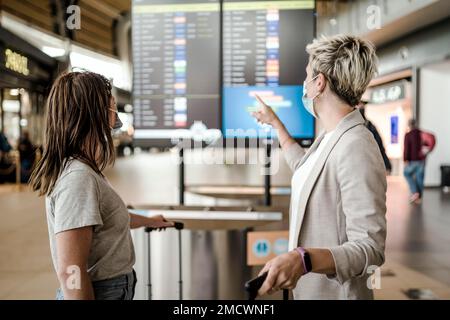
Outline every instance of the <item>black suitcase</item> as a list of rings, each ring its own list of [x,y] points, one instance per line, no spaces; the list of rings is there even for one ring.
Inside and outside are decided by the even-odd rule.
[[[182,274],[182,251],[181,236],[181,232],[184,228],[184,224],[181,222],[175,222],[174,227],[178,232],[178,247],[179,263],[179,282],[178,280],[179,288],[179,300],[182,300],[183,296],[182,289],[183,289]],[[152,300],[152,295],[151,272],[151,232],[155,230],[155,228],[145,227],[145,231],[147,234],[148,256],[148,280],[147,284],[148,290],[148,300]]]

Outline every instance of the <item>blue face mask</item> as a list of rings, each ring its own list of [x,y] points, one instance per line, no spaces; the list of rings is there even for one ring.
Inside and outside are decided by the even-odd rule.
[[[303,93],[302,100],[303,104],[308,112],[316,118],[318,118],[318,116],[315,110],[314,105],[314,99],[321,93],[319,93],[313,98],[311,98],[307,97],[307,84],[308,84],[316,79],[319,75],[318,75],[308,82],[305,81],[303,85]]]

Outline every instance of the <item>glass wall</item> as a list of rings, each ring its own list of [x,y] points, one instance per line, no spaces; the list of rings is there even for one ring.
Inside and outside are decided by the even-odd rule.
[[[18,140],[20,136],[20,106],[21,102],[20,95],[20,89],[3,89],[2,112],[3,124],[3,131],[9,142],[11,146],[16,147]]]
[[[41,145],[43,141],[44,129],[44,108],[45,98],[41,93],[28,91],[28,90],[16,88],[2,88],[0,90],[2,94],[2,98],[0,106],[0,126],[12,147],[16,148],[22,132],[28,131],[32,142],[35,145]]]

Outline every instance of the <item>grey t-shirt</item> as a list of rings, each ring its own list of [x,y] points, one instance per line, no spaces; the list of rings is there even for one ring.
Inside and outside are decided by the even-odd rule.
[[[90,253],[88,259],[88,271],[92,281],[108,279],[131,272],[135,261],[135,255],[130,230],[130,220],[128,211],[124,203],[105,178],[99,175],[87,165],[75,159],[71,159],[59,177],[51,194],[46,197],[46,208],[51,250],[54,267],[57,269],[56,234],[68,230],[89,226],[93,226],[93,235]]]

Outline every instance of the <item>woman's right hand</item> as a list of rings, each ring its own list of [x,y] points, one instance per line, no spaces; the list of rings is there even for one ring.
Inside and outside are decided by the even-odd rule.
[[[257,111],[256,112],[252,112],[252,116],[262,123],[271,125],[272,127],[276,127],[277,123],[281,123],[278,117],[271,107],[266,104],[258,95],[254,95],[260,104],[261,108]]]
[[[276,130],[281,147],[286,150],[291,145],[295,143],[295,142],[281,121],[271,107],[266,104],[258,95],[254,95],[259,102],[262,107],[257,111],[252,113],[252,116],[256,118],[260,122],[264,124],[268,124],[272,126],[272,128]]]

